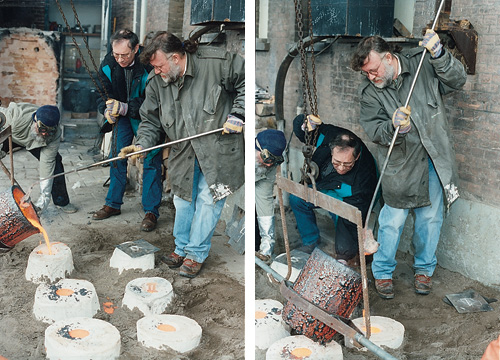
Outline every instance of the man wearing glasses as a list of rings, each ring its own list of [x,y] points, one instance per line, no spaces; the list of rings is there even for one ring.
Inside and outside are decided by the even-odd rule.
[[[256,256],[265,262],[269,262],[273,253],[275,242],[275,229],[274,200],[273,193],[276,176],[277,168],[283,161],[283,155],[286,145],[286,140],[283,132],[278,130],[268,129],[258,133],[255,139],[255,199],[258,230],[256,236],[260,235],[260,244]]]
[[[317,190],[353,206],[360,210],[364,222],[377,182],[377,172],[374,159],[367,147],[355,134],[348,130],[331,124],[323,124],[319,117],[312,115],[306,117],[302,114],[295,118],[293,124],[295,134],[301,142],[306,143],[306,132],[314,138],[312,160],[318,167],[318,175],[315,181]],[[299,233],[304,244],[297,249],[310,254],[320,242],[320,234],[316,221],[314,210],[316,206],[294,195],[290,195],[290,205],[295,216]],[[330,213],[335,225],[335,245],[336,259],[352,267],[359,266],[359,252],[357,227],[354,223]]]
[[[381,185],[383,197],[385,203],[379,215],[378,241],[381,245],[373,258],[372,270],[378,295],[387,300],[394,297],[392,275],[397,263],[395,258],[401,235],[409,210],[413,209],[415,216],[413,243],[415,251],[414,258],[414,287],[417,294],[428,295],[431,289],[431,278],[437,264],[435,252],[438,244],[443,218],[443,192],[448,206],[457,199],[455,154],[448,135],[450,131],[442,96],[463,87],[466,81],[464,66],[443,47],[437,34],[428,29],[420,47],[399,52],[378,36],[365,37],[358,45],[351,62],[353,70],[361,70],[364,77],[359,90],[361,106],[360,113],[360,122],[369,137],[377,146],[378,165],[384,163],[392,139],[398,126],[399,130]],[[408,107],[404,106],[421,59],[424,46],[429,51],[425,56]]]
[[[108,101],[98,98],[98,110],[103,114],[106,121],[101,131],[105,132],[110,131],[113,123],[113,130],[111,150],[111,157],[116,157],[121,148],[131,145],[138,128],[140,120],[139,109],[144,100],[146,82],[149,71],[154,68],[150,65],[144,65],[139,60],[139,55],[142,50],[137,35],[130,30],[124,29],[116,32],[111,38],[112,52],[108,53],[101,64],[99,72],[109,97]],[[162,195],[161,160],[160,150],[155,150],[146,156],[143,163],[142,203],[145,215],[141,225],[141,231],[152,231],[156,227]],[[110,185],[103,208],[93,214],[93,220],[102,220],[120,214],[127,180],[127,159],[114,162],[110,166]]]
[[[64,173],[62,158],[58,151],[60,144],[61,130],[59,126],[60,120],[60,112],[56,106],[46,105],[40,107],[29,103],[17,103],[11,102],[8,107],[0,107],[0,130],[10,125],[12,132],[13,147],[23,147],[39,160],[40,192],[40,196],[34,205],[39,215],[45,210],[52,198],[55,206],[66,213],[75,213],[78,209],[70,202],[64,175],[50,179],[46,179],[54,175]],[[4,157],[9,149],[8,139],[2,145],[0,152],[0,159]]]

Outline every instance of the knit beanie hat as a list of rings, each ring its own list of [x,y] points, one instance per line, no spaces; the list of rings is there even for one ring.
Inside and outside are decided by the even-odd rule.
[[[36,116],[36,120],[41,121],[45,126],[52,127],[56,127],[59,123],[60,117],[60,113],[58,107],[51,105],[46,105],[39,107],[35,113]]]
[[[261,150],[267,149],[271,153],[276,156],[282,156],[284,150],[286,146],[286,139],[284,134],[282,131],[271,129],[267,129],[257,134],[256,139],[260,145],[261,149],[257,148],[257,142],[255,146],[256,150]]]

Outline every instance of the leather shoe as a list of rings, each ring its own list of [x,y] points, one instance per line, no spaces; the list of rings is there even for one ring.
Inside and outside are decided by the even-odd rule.
[[[199,271],[200,271],[203,264],[204,263],[199,263],[191,259],[186,258],[180,268],[180,270],[179,274],[186,277],[193,278],[198,275]]]
[[[295,249],[298,251],[300,251],[309,254],[311,254],[315,248],[316,248],[318,244],[316,243],[312,243],[314,244],[304,245],[301,246]]]
[[[393,299],[394,297],[393,283],[392,279],[375,279],[375,284],[376,290],[379,296],[384,299]]]
[[[112,216],[120,215],[121,214],[121,210],[110,207],[104,204],[103,208],[95,212],[92,217],[95,220],[101,220],[106,219]]]
[[[156,216],[152,213],[146,213],[146,214],[141,224],[141,230],[147,232],[149,232],[155,229],[157,224],[157,220]]]
[[[423,274],[415,274],[415,282],[414,284],[416,293],[419,294],[423,295],[427,295],[430,293],[432,285],[431,277],[428,276]]]
[[[185,258],[185,257],[179,255],[174,252],[173,252],[169,255],[164,255],[160,257],[160,260],[169,266],[169,268],[176,268],[182,265]]]

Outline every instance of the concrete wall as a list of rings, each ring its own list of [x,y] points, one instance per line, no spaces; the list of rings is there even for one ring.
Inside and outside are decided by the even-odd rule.
[[[499,90],[500,82],[500,65],[498,61],[500,33],[500,3],[487,0],[474,1],[452,0],[450,20],[468,19],[479,34],[476,75],[469,75],[464,89],[445,97],[452,133],[452,137],[459,169],[461,198],[454,204],[444,223],[438,254],[439,264],[489,285],[498,285],[500,256],[497,237],[500,217],[500,122]],[[373,150],[373,146],[359,124],[359,99],[356,92],[362,76],[349,69],[350,55],[358,42],[351,39],[340,39],[316,58],[318,109],[323,121],[345,127],[356,132]],[[274,95],[276,73],[290,46],[296,41],[294,2],[283,0],[269,2],[269,39],[270,51],[256,51],[256,83]],[[302,90],[300,75],[300,59],[296,58],[291,65],[286,77],[284,102],[285,134],[288,139],[291,132],[291,122],[302,102]],[[432,0],[415,0],[413,34],[416,38],[420,37],[425,26],[433,21],[436,2]],[[302,164],[299,142],[294,138],[292,142],[290,171],[298,182],[300,175],[298,169]],[[411,251],[410,243],[412,220],[410,216],[400,247],[402,251]],[[416,46],[414,41],[399,44],[405,47]]]

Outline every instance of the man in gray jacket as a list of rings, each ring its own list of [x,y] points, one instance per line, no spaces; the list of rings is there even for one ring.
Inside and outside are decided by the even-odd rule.
[[[411,208],[415,214],[415,226],[413,240],[415,251],[413,268],[415,273],[414,286],[418,294],[427,295],[431,288],[431,279],[437,263],[435,254],[443,220],[443,190],[447,207],[458,198],[456,183],[457,176],[454,151],[449,136],[449,128],[442,96],[463,87],[466,81],[466,75],[463,65],[444,48],[435,32],[429,29],[419,47],[398,54],[386,41],[377,36],[366,37],[360,42],[352,59],[351,66],[354,70],[360,70],[365,77],[359,88],[360,106],[360,123],[372,141],[377,145],[375,153],[379,166],[383,164],[396,128],[399,132],[382,181],[382,195],[385,203],[379,215],[378,241],[381,245],[373,257],[372,270],[377,291],[383,299],[394,298],[392,275],[397,263],[395,257],[406,218]],[[408,107],[404,106],[424,48],[430,51],[426,55]]]
[[[56,106],[46,105],[39,107],[29,103],[17,103],[11,102],[8,107],[0,107],[0,112],[5,119],[5,127],[11,125],[13,145],[23,147],[39,160],[40,164],[39,171],[40,181],[40,196],[34,204],[39,213],[46,209],[52,196],[54,204],[66,213],[73,213],[77,211],[76,207],[70,203],[64,176],[59,176],[52,179],[46,179],[53,175],[63,173],[64,169],[61,156],[58,151],[60,143],[61,131],[59,126],[60,118],[60,112]],[[8,144],[7,140],[2,145],[0,152],[0,157],[4,156],[8,150]]]
[[[168,162],[168,171],[176,211],[173,234],[175,238],[175,252],[161,258],[170,268],[180,267],[180,274],[189,277],[196,277],[209,253],[212,236],[224,205],[226,197],[238,189],[244,183],[244,140],[242,132],[244,115],[245,74],[243,58],[235,54],[230,54],[223,49],[208,47],[198,49],[196,44],[187,40],[183,42],[171,33],[159,31],[141,55],[141,62],[153,64],[154,70],[149,74],[145,100],[140,110],[141,122],[137,133],[136,144],[122,149],[122,155],[140,149],[156,145],[163,133],[172,141],[223,128],[220,132],[177,143],[171,147]]]

